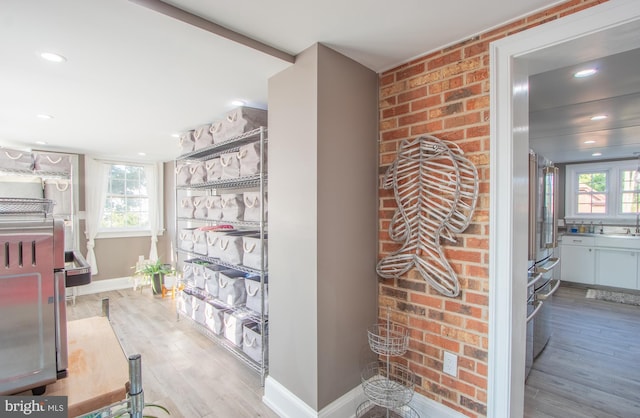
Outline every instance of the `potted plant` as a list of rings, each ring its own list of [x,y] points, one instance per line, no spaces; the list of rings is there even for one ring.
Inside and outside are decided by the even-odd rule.
[[[157,261],[145,264],[137,270],[136,270],[135,274],[138,275],[143,276],[146,282],[151,284],[152,290],[154,295],[162,294],[162,287],[164,275],[169,274],[173,272],[169,264],[164,264],[158,259]]]

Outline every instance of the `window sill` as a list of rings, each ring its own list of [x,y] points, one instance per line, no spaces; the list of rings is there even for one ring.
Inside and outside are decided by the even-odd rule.
[[[148,230],[122,230],[118,231],[102,231],[97,233],[96,239],[103,239],[124,238],[147,237],[151,237],[151,232]],[[158,236],[162,236],[164,231],[162,230],[158,232]]]

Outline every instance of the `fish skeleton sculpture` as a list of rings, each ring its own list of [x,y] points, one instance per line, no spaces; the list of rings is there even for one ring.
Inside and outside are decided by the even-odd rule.
[[[389,227],[390,238],[394,241],[402,244],[401,248],[380,260],[377,266],[377,271],[380,276],[386,278],[396,278],[415,267],[422,277],[441,293],[454,298],[460,291],[457,276],[446,259],[440,245],[441,238],[450,242],[456,242],[454,234],[463,232],[469,224],[476,206],[478,191],[478,179],[476,167],[464,156],[462,151],[456,144],[430,136],[422,136],[412,140],[402,140],[396,159],[388,169],[383,181],[383,189],[393,189],[397,207]]]

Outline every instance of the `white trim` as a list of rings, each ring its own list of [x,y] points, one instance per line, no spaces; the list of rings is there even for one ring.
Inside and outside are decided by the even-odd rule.
[[[525,189],[521,174],[525,167],[520,167],[525,159],[522,141],[523,135],[528,148],[528,121],[521,125],[523,109],[528,109],[524,99],[528,94],[514,94],[516,86],[533,71],[526,63],[526,54],[539,53],[546,48],[555,46],[610,29],[620,28],[623,24],[637,21],[640,17],[640,11],[637,0],[612,0],[599,5],[492,43],[490,47],[490,95],[491,99],[490,110],[490,171],[490,234],[489,269],[489,340],[488,417],[522,417],[524,405],[524,355],[518,348],[524,344],[520,338],[523,333],[525,301],[521,296],[523,283],[517,279],[525,274],[521,269],[527,251],[520,251],[526,244],[521,243],[526,237],[515,239],[514,234],[521,225],[526,227],[526,198],[518,201],[519,189]],[[625,48],[617,43],[615,49]],[[635,36],[631,30],[627,38]],[[591,50],[572,51],[586,53]]]
[[[263,402],[282,418],[355,418],[357,408],[366,398],[360,384],[318,412],[305,403],[269,375],[265,381]],[[425,417],[452,418],[465,418],[464,415],[440,403],[426,397],[415,392],[409,405],[421,416]]]
[[[265,379],[263,402],[281,418],[307,418],[317,417],[317,412],[311,407],[301,400],[286,388],[270,376]]]
[[[76,289],[76,296],[81,295],[86,295],[91,294],[131,288],[133,287],[133,281],[131,277],[118,278],[92,281],[89,284],[70,288],[71,290]]]

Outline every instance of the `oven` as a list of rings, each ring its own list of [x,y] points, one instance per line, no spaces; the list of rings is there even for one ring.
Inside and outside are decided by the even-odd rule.
[[[47,385],[66,376],[68,359],[66,325],[66,281],[64,235],[64,222],[51,217],[52,200],[40,199],[0,198],[0,340],[0,395],[14,394],[31,389],[35,395],[44,393]]]

